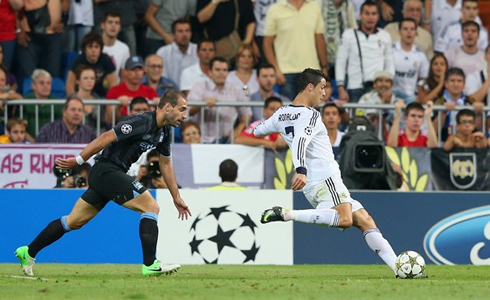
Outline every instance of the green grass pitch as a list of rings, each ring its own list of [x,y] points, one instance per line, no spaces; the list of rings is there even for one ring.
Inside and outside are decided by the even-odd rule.
[[[24,277],[18,264],[0,264],[0,299],[174,299],[295,299],[424,299],[490,299],[490,267],[464,266],[439,266],[429,265],[426,272],[430,279],[397,280],[385,265],[306,265],[284,266],[222,265],[184,265],[176,275],[146,278],[141,275],[141,265],[89,264],[36,264],[34,279]]]

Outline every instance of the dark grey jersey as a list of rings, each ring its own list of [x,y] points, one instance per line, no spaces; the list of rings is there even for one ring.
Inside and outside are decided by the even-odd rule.
[[[156,148],[158,152],[165,156],[171,156],[170,146],[171,142],[170,134],[172,127],[167,125],[161,128],[157,128],[156,116],[156,112],[148,112],[132,116],[126,120],[119,122],[112,130],[116,133],[117,140],[104,149],[102,153],[95,159],[102,158],[110,161],[123,168],[127,171],[133,163],[137,161],[143,152]]]

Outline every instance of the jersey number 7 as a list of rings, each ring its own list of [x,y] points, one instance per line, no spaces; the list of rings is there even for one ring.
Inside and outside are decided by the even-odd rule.
[[[294,139],[294,126],[289,126],[285,127],[285,133],[287,134],[291,133],[291,134]]]

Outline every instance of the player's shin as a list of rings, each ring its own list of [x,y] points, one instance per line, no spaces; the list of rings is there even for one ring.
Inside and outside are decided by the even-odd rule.
[[[326,225],[333,227],[339,227],[339,215],[338,211],[330,208],[326,208],[324,209],[319,209],[299,210],[291,211],[291,217],[293,220],[305,223],[317,224]]]
[[[377,253],[380,257],[393,271],[396,275],[395,263],[396,259],[396,255],[388,241],[383,237],[378,228],[373,228],[367,230],[363,232],[366,242],[371,249]]]
[[[157,223],[158,219],[158,215],[156,213],[146,212],[141,215],[139,230],[143,253],[143,261],[144,265],[149,266],[153,264],[156,258],[156,249],[158,237],[158,227]]]
[[[31,257],[35,257],[39,251],[48,246],[59,239],[67,232],[72,230],[67,224],[66,219],[66,215],[61,218],[55,220],[48,224],[46,228],[28,245],[28,253]]]

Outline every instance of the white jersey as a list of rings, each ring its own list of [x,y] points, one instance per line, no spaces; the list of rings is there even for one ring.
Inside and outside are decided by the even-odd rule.
[[[393,91],[403,92],[405,95],[414,96],[416,91],[418,80],[427,78],[428,76],[430,64],[428,59],[425,54],[417,46],[413,45],[411,50],[407,52],[401,48],[400,41],[393,45],[393,50],[395,65],[395,76],[393,82]]]
[[[435,39],[434,50],[438,52],[444,52],[448,49],[454,47],[463,45],[462,32],[462,25],[459,20],[450,24],[446,27],[442,29]],[[480,25],[480,30],[477,45],[480,50],[485,51],[488,44],[488,32],[484,27]]]
[[[293,164],[298,173],[302,173],[302,171],[307,171],[307,182],[323,181],[333,176],[340,176],[340,171],[339,166],[335,160],[327,130],[321,118],[321,114],[315,109],[309,107],[292,105],[288,105],[280,108],[268,119],[258,125],[254,131],[254,136],[265,136],[275,132],[280,133],[282,137],[291,149]]]

